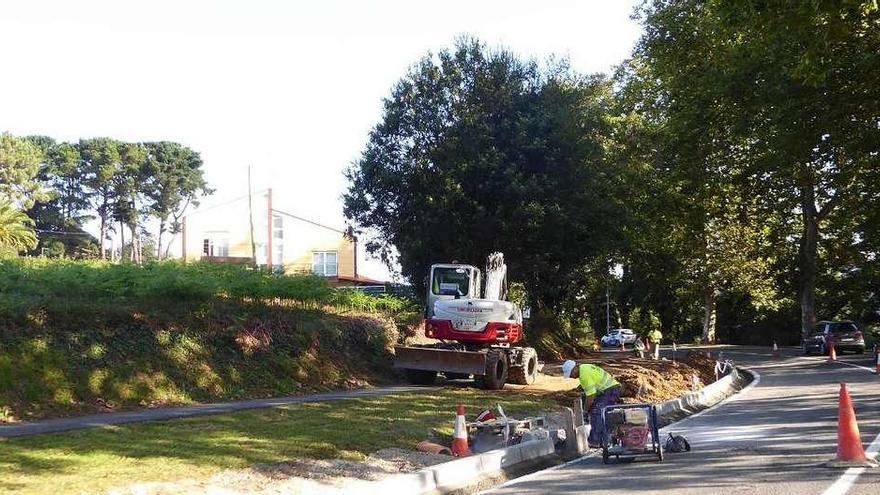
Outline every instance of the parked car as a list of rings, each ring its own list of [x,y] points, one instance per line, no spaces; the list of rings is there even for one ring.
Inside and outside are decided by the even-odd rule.
[[[619,347],[622,339],[624,344],[633,344],[637,339],[635,332],[631,329],[611,329],[606,335],[601,338],[601,345],[607,347]]]
[[[804,350],[807,355],[815,353],[821,355],[828,354],[833,344],[838,352],[852,351],[861,354],[865,352],[866,346],[863,334],[853,321],[821,321],[815,325],[811,334],[804,343]]]

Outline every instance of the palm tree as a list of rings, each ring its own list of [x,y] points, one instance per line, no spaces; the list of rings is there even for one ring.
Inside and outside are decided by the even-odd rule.
[[[37,242],[37,238],[33,228],[33,221],[25,214],[21,211],[14,208],[11,204],[5,203],[0,203],[0,253],[9,252],[16,253],[36,248]]]

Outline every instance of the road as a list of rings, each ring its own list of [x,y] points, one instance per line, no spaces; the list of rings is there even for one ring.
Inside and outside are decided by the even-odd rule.
[[[76,417],[53,419],[0,426],[0,438],[20,437],[123,424],[150,421],[158,421],[247,410],[271,408],[285,405],[334,401],[367,397],[377,397],[400,393],[430,390],[435,388],[420,386],[393,386],[368,389],[362,389],[276,398],[231,401],[219,403],[198,404],[192,406],[145,409],[97,414]]]
[[[733,348],[724,350],[725,357],[760,374],[759,382],[715,408],[670,426],[669,430],[686,435],[694,447],[691,453],[669,454],[663,463],[649,461],[604,465],[600,456],[594,455],[570,464],[533,474],[486,492],[493,494],[536,494],[577,493],[604,494],[655,493],[740,495],[745,494],[835,494],[877,495],[880,491],[880,468],[866,470],[857,477],[851,470],[844,481],[838,481],[845,471],[822,466],[836,453],[836,425],[839,382],[847,382],[854,402],[864,445],[880,445],[880,378],[872,373],[874,366],[869,356],[842,355],[840,364],[827,364],[824,357],[804,357],[796,349],[784,349],[782,359],[773,359],[768,349]]]

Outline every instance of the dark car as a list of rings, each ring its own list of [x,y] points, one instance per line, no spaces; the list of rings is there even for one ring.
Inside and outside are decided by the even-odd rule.
[[[809,337],[804,343],[805,354],[829,354],[832,344],[838,352],[852,351],[861,354],[865,352],[866,346],[863,334],[852,321],[821,321],[815,325]]]

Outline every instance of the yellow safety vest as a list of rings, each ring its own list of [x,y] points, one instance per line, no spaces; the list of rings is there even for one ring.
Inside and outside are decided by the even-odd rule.
[[[658,330],[654,330],[650,332],[648,337],[651,341],[655,343],[659,343],[662,339],[662,333]]]
[[[601,368],[591,364],[581,364],[579,368],[579,378],[580,384],[584,392],[588,396],[595,395],[619,384],[612,375]]]

